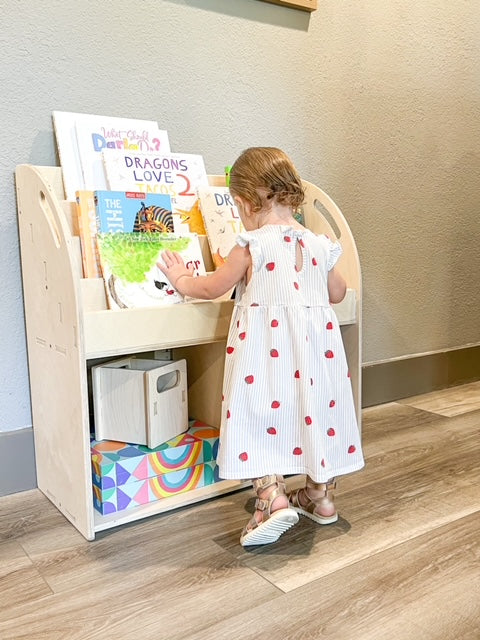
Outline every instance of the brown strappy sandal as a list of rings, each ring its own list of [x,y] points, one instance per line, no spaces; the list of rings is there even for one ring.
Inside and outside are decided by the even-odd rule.
[[[253,486],[257,496],[270,487],[277,485],[266,498],[257,497],[255,504],[255,509],[262,511],[262,520],[258,523],[253,515],[243,530],[240,539],[240,544],[243,546],[268,544],[277,541],[280,536],[292,526],[298,522],[299,518],[295,509],[288,507],[271,512],[272,504],[277,497],[282,496],[286,496],[285,485],[282,476],[270,475],[253,480]]]
[[[335,508],[331,491],[336,488],[336,481],[332,479],[325,483],[316,483],[307,476],[306,487],[294,490],[288,494],[289,501],[295,511],[309,518],[322,525],[332,524],[338,520],[338,514]],[[308,490],[322,491],[323,495],[316,497],[312,497]],[[302,505],[302,500],[308,503]]]

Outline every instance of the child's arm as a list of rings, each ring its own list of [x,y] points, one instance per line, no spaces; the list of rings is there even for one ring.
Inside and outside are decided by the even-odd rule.
[[[327,283],[328,287],[329,299],[331,303],[337,303],[341,302],[344,298],[346,294],[346,283],[342,275],[333,267],[328,273],[328,278]]]
[[[206,300],[214,299],[224,294],[240,281],[251,265],[251,257],[248,247],[241,247],[236,244],[229,254],[225,263],[213,273],[207,276],[193,277],[193,270],[186,267],[182,258],[177,252],[164,251],[161,255],[164,263],[158,262],[157,266],[167,277],[172,285],[181,295]]]

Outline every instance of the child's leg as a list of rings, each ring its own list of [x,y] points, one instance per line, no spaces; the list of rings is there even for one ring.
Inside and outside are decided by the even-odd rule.
[[[304,488],[293,490],[288,496],[293,507],[297,512],[310,518],[321,525],[335,523],[338,519],[338,515],[333,500],[333,495],[331,492],[336,486],[334,477],[326,483],[316,483],[307,475],[306,484]]]
[[[282,476],[271,475],[253,480],[253,485],[258,497],[255,503],[255,513],[242,531],[240,542],[243,546],[266,544],[274,542],[287,530],[298,521],[298,516],[295,510],[291,508],[285,491],[285,484]]]

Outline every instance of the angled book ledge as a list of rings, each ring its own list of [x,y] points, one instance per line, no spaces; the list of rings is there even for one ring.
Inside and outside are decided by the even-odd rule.
[[[74,203],[64,199],[61,168],[20,165],[16,171],[17,197],[32,409],[38,484],[40,489],[88,540],[92,540],[99,531],[248,486],[249,482],[223,481],[109,515],[101,515],[93,507],[90,441],[91,389],[90,370],[100,359],[169,350],[175,359],[184,358],[187,364],[189,414],[196,419],[218,428],[220,421],[220,407],[225,345],[233,303],[230,299],[186,303],[159,307],[113,310],[107,308],[103,279],[98,278],[82,279],[81,253]],[[324,191],[305,181],[306,197],[303,213],[306,226],[316,233],[325,233],[340,240],[344,251],[338,265],[347,280],[348,296],[335,309],[340,322],[350,370],[357,413],[360,422],[361,381],[361,276],[357,250],[350,230],[340,210]],[[214,269],[207,241],[203,236],[202,247],[207,268]],[[211,184],[224,185],[224,176],[209,176]]]

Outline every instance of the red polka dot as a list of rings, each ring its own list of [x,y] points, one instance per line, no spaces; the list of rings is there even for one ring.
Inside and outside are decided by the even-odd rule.
[[[331,437],[335,436],[335,430],[333,428],[329,428],[327,431],[327,435]]]
[[[278,323],[279,324],[277,319],[273,319],[271,322],[271,327],[275,328],[278,327]]]
[[[334,356],[333,351],[329,350],[328,349],[325,353],[325,357],[328,359],[330,359],[334,358]]]
[[[241,461],[246,461],[248,460],[248,456],[247,452],[243,452],[238,455],[240,456],[238,456]]]
[[[254,381],[254,377],[253,375],[249,375],[245,377],[245,382],[248,384],[252,384]]]
[[[333,328],[333,323],[329,321],[326,325],[326,329],[328,330],[332,330]]]
[[[294,286],[297,291],[299,288],[299,284],[298,282],[294,282]]]
[[[276,358],[279,357],[279,354],[277,350],[275,349],[271,349],[270,351],[270,355],[272,358]]]
[[[244,340],[246,336],[246,332],[241,332],[239,335],[239,339],[242,340]]]
[[[312,423],[312,418],[310,416],[306,416],[305,419],[305,424],[307,425],[311,425]]]
[[[322,457],[321,464],[322,465],[320,466],[325,467],[325,461]]]
[[[347,372],[347,377],[350,378],[351,376],[350,371]]]
[[[238,319],[236,325],[238,329],[240,322],[239,324],[239,320]]]
[[[350,445],[348,449],[348,453],[351,454],[355,452],[356,451],[356,447],[354,445]]]
[[[253,304],[252,302],[250,306],[253,307],[258,307],[259,305],[259,304],[254,302]]]
[[[285,242],[291,242],[291,237],[289,236],[285,236],[284,239]]]
[[[335,400],[331,400],[329,403],[329,407],[332,408],[334,407],[336,403],[335,404]]]
[[[313,385],[313,378],[310,378],[310,383],[312,387]]]
[[[313,266],[317,266],[317,264],[318,264],[316,259],[314,258],[312,258],[312,262]]]
[[[276,428],[274,427],[270,427],[267,429],[267,433],[271,435],[276,435],[277,433]]]
[[[299,370],[296,370],[294,374],[294,376],[297,380],[298,379],[300,378],[300,374]]]
[[[295,447],[293,451],[293,455],[302,455],[303,452],[301,448],[299,447]]]
[[[226,416],[228,420],[231,416],[230,410],[227,410]]]
[[[267,271],[273,271],[275,267],[275,263],[274,262],[270,262],[266,264],[266,267]]]
[[[280,402],[277,400],[276,400],[271,403],[271,408],[276,409],[280,407]]]
[[[298,240],[300,246],[303,248],[305,246],[303,240],[301,239]]]
[[[229,355],[230,354],[234,352],[234,347],[230,346],[229,345],[226,349],[226,351]]]

